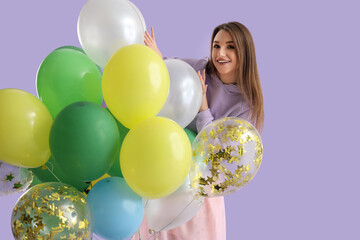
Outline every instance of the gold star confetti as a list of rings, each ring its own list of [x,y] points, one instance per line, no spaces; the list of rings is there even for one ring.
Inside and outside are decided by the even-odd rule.
[[[85,222],[83,221],[79,221],[79,229],[84,229],[85,227]]]
[[[88,228],[89,227],[89,223],[87,219],[84,220],[85,226],[85,228]]]
[[[213,128],[209,133],[211,139],[214,140],[217,138],[217,134]]]
[[[60,198],[59,194],[55,192],[56,193],[53,193],[49,196],[50,200],[55,201],[59,201],[60,199]]]
[[[240,157],[244,155],[245,153],[244,147],[245,146],[241,145],[236,146],[238,147],[238,151],[237,152],[239,156]]]
[[[68,239],[71,240],[75,240],[76,238],[76,237],[75,233],[71,233],[73,234],[70,234]]]
[[[55,189],[51,186],[49,186],[45,188],[45,190],[50,191],[54,190]]]
[[[261,163],[261,159],[259,158],[258,158],[254,160],[254,163],[257,168],[259,168]]]
[[[206,132],[202,132],[200,135],[200,137],[202,140],[203,141],[207,141],[207,139]]]
[[[209,177],[209,175],[206,180],[207,183],[210,184],[214,183],[215,181],[214,180],[214,176]]]

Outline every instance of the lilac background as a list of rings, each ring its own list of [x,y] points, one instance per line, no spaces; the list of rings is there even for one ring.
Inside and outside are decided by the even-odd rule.
[[[359,103],[360,27],[359,3],[355,1],[284,1],[277,0],[247,1],[231,0],[225,1],[185,0],[181,1],[133,0],[144,16],[148,27],[154,26],[159,49],[167,56],[192,57],[198,58],[208,56],[210,35],[213,28],[223,22],[234,20],[244,23],[253,34],[264,95],[266,121],[263,135],[264,157],[260,172],[249,185],[240,191],[226,197],[228,239],[360,239],[359,226],[359,168],[358,141]],[[1,65],[0,88],[19,88],[36,95],[35,78],[39,64],[55,48],[66,45],[80,46],[77,37],[77,17],[86,0],[52,0],[12,1],[1,1],[0,14],[0,57]],[[0,196],[0,239],[12,239],[10,217],[13,206],[20,195]]]

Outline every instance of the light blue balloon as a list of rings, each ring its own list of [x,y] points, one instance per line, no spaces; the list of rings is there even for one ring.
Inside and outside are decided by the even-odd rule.
[[[139,228],[142,222],[144,215],[144,209],[141,197],[134,192],[127,184],[123,178],[117,177],[110,177],[102,180],[95,184],[90,191],[87,197],[87,200],[93,210],[94,216],[94,230],[95,234],[105,239],[121,240],[130,238]]]

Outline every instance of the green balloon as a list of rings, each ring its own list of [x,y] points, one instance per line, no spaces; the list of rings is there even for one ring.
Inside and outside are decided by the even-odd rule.
[[[40,99],[48,108],[53,118],[66,106],[72,103],[80,101],[88,101],[93,102],[101,106],[103,98],[101,88],[101,72],[95,63],[92,62],[82,51],[73,49],[77,47],[63,47],[53,51],[44,59],[39,68],[37,75],[37,92]]]
[[[120,140],[117,124],[111,115],[102,107],[90,102],[77,102],[65,107],[54,120],[50,133],[50,150],[56,163],[65,174],[80,181],[85,182],[96,180],[105,174],[110,168],[119,150]]]
[[[38,179],[39,181],[44,182],[59,182],[65,183],[71,185],[76,188],[80,191],[84,191],[85,190],[89,187],[90,183],[82,182],[78,180],[74,179],[70,176],[66,175],[58,166],[52,157],[50,157],[50,159],[46,162],[45,167],[32,168],[31,170]]]
[[[191,143],[192,144],[196,136],[197,136],[196,133],[186,128],[184,129]]]
[[[117,124],[120,138],[120,143],[119,152],[118,152],[114,162],[109,171],[108,170],[108,174],[111,176],[114,176],[123,177],[120,165],[120,153],[122,142],[124,141],[125,137],[129,131],[129,129],[122,125],[111,113],[108,108],[107,109],[113,117]]]
[[[78,51],[84,54],[86,54],[83,49],[80,48],[75,46],[64,46],[60,47],[54,50],[65,49],[70,49]]]
[[[55,50],[62,49],[70,49],[78,51],[86,55],[85,51],[81,48],[74,46],[62,46],[64,47],[60,47]],[[98,68],[101,74],[102,74],[102,68],[101,70],[100,66],[96,65]]]

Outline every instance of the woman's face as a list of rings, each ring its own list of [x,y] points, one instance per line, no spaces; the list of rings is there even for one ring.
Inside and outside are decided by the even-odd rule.
[[[216,35],[213,42],[212,51],[212,60],[216,68],[219,78],[226,84],[236,84],[236,74],[238,64],[237,55],[237,50],[235,49],[235,45],[232,38],[228,31],[224,30],[220,30]]]

